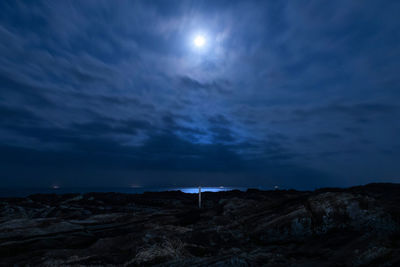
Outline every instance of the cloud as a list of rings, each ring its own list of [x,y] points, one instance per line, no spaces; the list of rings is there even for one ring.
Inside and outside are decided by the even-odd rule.
[[[317,118],[321,119],[335,117],[344,116],[346,119],[363,123],[367,123],[371,120],[375,119],[382,116],[394,116],[399,115],[400,107],[395,105],[390,104],[372,103],[359,103],[351,105],[342,105],[336,104],[320,107],[316,107],[308,110],[304,109],[298,109],[293,111],[294,115],[299,119],[308,119]]]
[[[219,114],[218,115],[212,116],[209,117],[208,120],[211,124],[218,125],[228,125],[232,123],[223,115]]]
[[[228,88],[230,82],[226,81],[221,81],[203,82],[203,83],[195,79],[191,78],[187,76],[183,76],[179,78],[181,86],[185,88],[194,89],[203,89],[208,91],[212,90],[218,92],[218,93],[227,94],[230,92]]]
[[[19,108],[6,106],[0,106],[0,117],[2,117],[2,123],[5,124],[22,124],[34,122],[40,120],[38,117],[31,112],[23,108]]]

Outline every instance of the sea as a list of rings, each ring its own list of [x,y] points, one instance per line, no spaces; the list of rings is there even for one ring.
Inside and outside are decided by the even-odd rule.
[[[92,192],[113,192],[135,194],[140,194],[146,192],[179,191],[186,193],[192,193],[190,194],[198,193],[199,189],[198,187],[64,187],[54,186],[52,187],[26,187],[0,188],[0,197],[26,197],[33,194],[59,194],[78,193],[82,194]],[[245,191],[249,188],[245,187],[227,187],[221,186],[219,187],[201,187],[201,192],[215,192],[236,190]]]

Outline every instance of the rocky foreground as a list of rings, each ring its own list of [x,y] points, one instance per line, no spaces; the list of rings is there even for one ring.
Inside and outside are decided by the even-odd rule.
[[[183,193],[179,191],[141,194],[99,193],[55,195],[33,195],[26,198],[0,198],[0,264],[7,266],[15,264],[21,265],[60,266],[125,266],[148,265],[175,266],[385,266],[400,266],[400,184],[370,184],[370,185],[345,189],[323,189],[312,192],[290,191],[266,191],[250,190],[246,192],[234,191],[202,194],[204,207],[197,209],[197,195]]]

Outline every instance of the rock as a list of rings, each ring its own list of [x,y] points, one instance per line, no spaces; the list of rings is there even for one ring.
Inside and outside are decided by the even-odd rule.
[[[0,265],[61,266],[132,266],[149,265],[176,266],[390,266],[400,266],[400,186],[396,184],[371,184],[347,189],[328,188],[305,192],[292,190],[265,191],[250,189],[246,192],[236,191],[212,193],[208,192],[203,193],[204,208],[197,209],[197,196],[180,192],[150,192],[142,194],[98,193],[55,195],[38,194],[23,198],[0,198]]]

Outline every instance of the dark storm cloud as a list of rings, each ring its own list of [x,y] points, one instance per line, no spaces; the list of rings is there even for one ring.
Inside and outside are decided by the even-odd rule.
[[[234,184],[270,185],[276,182],[293,187],[312,187],[326,185],[343,185],[373,181],[384,166],[388,181],[398,179],[400,170],[397,165],[400,128],[396,126],[400,116],[398,70],[400,66],[398,1],[377,2],[333,1],[324,4],[316,0],[305,3],[294,1],[139,1],[112,3],[108,1],[44,1],[30,2],[1,1],[0,6],[0,123],[1,185],[28,183],[50,184],[59,176],[59,183],[93,185],[98,177],[104,185],[128,185],[134,175],[138,184],[196,183],[200,180]],[[191,38],[200,30],[207,34],[207,48],[203,51],[194,49]],[[351,167],[353,180],[347,180],[346,170]]]

